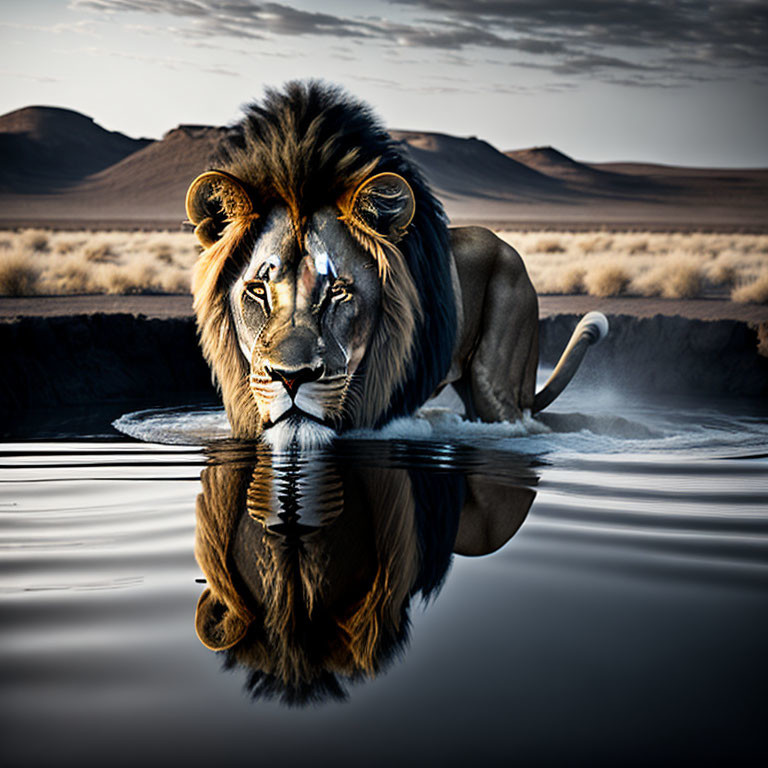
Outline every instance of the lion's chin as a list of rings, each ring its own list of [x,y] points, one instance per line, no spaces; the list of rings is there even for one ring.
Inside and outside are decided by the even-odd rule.
[[[290,450],[299,450],[303,451],[316,449],[329,445],[336,436],[336,432],[331,428],[311,419],[302,418],[298,416],[291,416],[280,421],[262,432],[262,439],[274,452],[282,452]]]

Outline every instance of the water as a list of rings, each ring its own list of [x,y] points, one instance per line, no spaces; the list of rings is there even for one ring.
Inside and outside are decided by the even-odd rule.
[[[320,456],[277,456],[229,441],[221,413],[211,409],[139,412],[120,421],[121,434],[106,425],[67,437],[56,424],[55,438],[0,443],[0,712],[2,765],[205,764],[353,765],[434,764],[608,765],[661,764],[764,765],[768,755],[765,651],[768,633],[768,422],[760,404],[714,403],[628,404],[610,393],[585,401],[570,390],[546,425],[466,425],[442,409],[392,426],[383,434],[359,433]],[[215,652],[204,646],[234,642],[233,650]]]

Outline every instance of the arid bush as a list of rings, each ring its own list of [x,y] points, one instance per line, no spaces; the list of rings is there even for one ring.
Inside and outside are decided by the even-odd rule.
[[[559,293],[566,294],[579,294],[585,291],[584,281],[587,273],[586,269],[582,267],[568,267],[560,273],[560,278],[558,282]]]
[[[682,298],[691,299],[701,295],[705,283],[702,269],[695,263],[678,262],[668,265],[666,280],[662,290],[662,296],[666,298]]]
[[[84,256],[89,262],[98,263],[114,263],[119,259],[109,243],[97,243],[86,246],[84,250]]]
[[[584,285],[589,295],[601,297],[619,296],[624,293],[630,281],[629,275],[623,267],[611,264],[604,264],[589,271],[584,278]]]
[[[75,241],[69,240],[61,240],[55,243],[54,249],[56,253],[63,255],[69,254],[75,251],[79,244]]]
[[[77,260],[69,260],[59,265],[53,272],[50,283],[53,293],[68,294],[85,294],[99,291],[92,270],[84,266]]]
[[[172,246],[168,243],[164,242],[160,242],[151,246],[149,250],[153,253],[158,261],[165,264],[170,264],[174,263]]]
[[[172,270],[163,270],[156,278],[159,288],[166,293],[178,294],[189,293],[191,290],[191,276],[189,270],[180,268]]]
[[[613,244],[613,238],[602,234],[593,236],[576,236],[576,248],[584,254],[589,255],[596,253],[604,252],[610,249]]]
[[[24,249],[36,253],[46,253],[49,249],[49,234],[41,230],[27,230],[21,233],[21,244]]]
[[[566,249],[562,244],[558,238],[542,238],[535,244],[535,251],[541,253],[555,254],[558,253],[565,253]]]
[[[105,287],[107,293],[124,294],[137,294],[162,292],[162,288],[157,279],[157,269],[152,265],[146,262],[133,264],[113,269],[107,278]]]
[[[0,253],[0,295],[15,297],[35,295],[39,278],[39,270],[24,253],[17,250]]]
[[[752,282],[734,289],[731,295],[732,300],[741,303],[768,304],[768,271],[765,271],[762,275]]]
[[[735,266],[720,259],[717,259],[709,264],[706,269],[706,275],[707,279],[711,284],[716,286],[733,287],[737,281],[738,272]]]
[[[635,279],[632,284],[633,290],[645,296],[660,296],[666,298],[689,299],[698,297],[702,294],[705,283],[704,272],[696,262],[677,259],[667,263],[663,263]]]

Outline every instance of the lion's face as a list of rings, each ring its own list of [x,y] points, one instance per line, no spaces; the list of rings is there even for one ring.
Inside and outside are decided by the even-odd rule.
[[[240,350],[249,367],[249,385],[265,430],[281,425],[281,431],[295,432],[320,427],[335,428],[341,417],[352,378],[364,357],[378,314],[381,298],[381,285],[375,260],[352,236],[347,226],[339,220],[339,210],[328,207],[315,213],[303,231],[298,232],[287,208],[274,208],[258,228],[258,234],[245,266],[229,290],[228,298]]]
[[[414,197],[408,182],[394,173],[381,173],[368,177],[340,197],[335,205],[323,205],[305,217],[280,202],[265,209],[245,183],[226,172],[210,171],[195,179],[188,194],[186,210],[205,249],[196,267],[194,286],[195,304],[204,352],[214,367],[236,438],[263,435],[273,447],[284,447],[296,441],[301,447],[328,442],[340,427],[372,425],[387,406],[391,393],[405,377],[420,303],[410,273],[397,246],[414,214]]]

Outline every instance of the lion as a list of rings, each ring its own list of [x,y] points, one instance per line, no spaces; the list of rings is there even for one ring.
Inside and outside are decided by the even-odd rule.
[[[203,248],[193,274],[194,307],[203,353],[214,373],[235,438],[264,438],[273,446],[322,444],[350,428],[378,428],[397,417],[408,416],[451,383],[463,400],[467,418],[488,421],[515,420],[548,406],[571,379],[589,346],[607,334],[607,319],[592,312],[580,322],[550,380],[539,393],[534,393],[538,356],[538,300],[519,253],[487,230],[479,227],[448,228],[445,212],[401,144],[393,140],[367,107],[338,88],[318,82],[295,81],[246,108],[242,121],[233,127],[213,167],[193,180],[186,196],[186,213]]]

